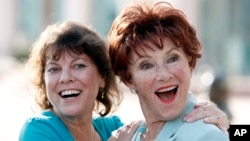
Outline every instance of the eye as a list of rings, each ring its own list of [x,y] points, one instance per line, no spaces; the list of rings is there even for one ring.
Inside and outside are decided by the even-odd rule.
[[[82,64],[76,64],[74,67],[74,68],[79,69],[86,67],[86,65]]]
[[[140,66],[140,68],[144,70],[145,69],[153,68],[152,67],[153,65],[147,62],[143,62]]]
[[[174,55],[170,55],[172,56],[167,60],[168,63],[172,63],[175,62],[179,60],[179,56],[175,54]]]
[[[47,72],[51,73],[55,73],[55,72],[59,71],[59,68],[55,67],[50,67],[52,68],[49,68],[48,67]]]

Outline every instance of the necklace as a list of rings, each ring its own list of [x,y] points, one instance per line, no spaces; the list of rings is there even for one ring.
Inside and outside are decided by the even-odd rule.
[[[149,132],[148,131],[146,127],[146,125],[145,123],[142,127],[142,130],[140,134],[139,132],[140,138],[141,140],[144,141],[156,141],[156,138],[151,139],[148,135],[145,135]]]
[[[148,138],[147,137],[144,133],[140,133],[140,137],[142,141],[156,141],[156,139],[152,139]]]
[[[78,133],[73,131],[73,135],[76,141],[82,141],[83,139],[83,135],[82,134],[78,132]],[[96,137],[96,133],[94,128],[92,132],[92,138],[91,136],[90,141],[95,141]]]

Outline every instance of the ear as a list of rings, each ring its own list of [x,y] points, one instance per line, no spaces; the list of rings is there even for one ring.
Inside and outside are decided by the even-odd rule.
[[[130,82],[126,82],[126,86],[129,88],[132,93],[136,94],[137,92],[137,90],[134,84]]]
[[[104,88],[105,86],[105,78],[101,78],[100,83],[100,88]]]
[[[130,89],[134,88],[133,84],[130,82],[126,82],[126,86]]]

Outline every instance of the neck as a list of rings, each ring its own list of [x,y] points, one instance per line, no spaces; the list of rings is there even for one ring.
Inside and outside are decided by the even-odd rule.
[[[157,136],[165,124],[167,122],[163,121],[156,121],[154,122],[146,122],[145,129],[146,129],[145,133],[141,135],[142,141],[152,141],[156,140]]]
[[[75,141],[93,141],[97,140],[97,137],[99,140],[99,136],[94,127],[91,123],[91,125],[77,125],[67,124],[67,126],[69,130],[73,137],[74,137]]]
[[[57,114],[54,112],[63,122],[67,127],[69,130],[75,141],[97,141],[101,140],[100,136],[99,135],[96,131],[93,124],[92,123],[92,114],[84,115],[86,116],[76,117],[70,117],[64,116],[60,114]]]
[[[95,141],[100,140],[100,136],[99,135],[96,131],[92,123],[92,119],[91,118],[87,120],[80,119],[70,120],[61,118],[64,123],[68,128],[72,136],[73,136],[75,141]]]

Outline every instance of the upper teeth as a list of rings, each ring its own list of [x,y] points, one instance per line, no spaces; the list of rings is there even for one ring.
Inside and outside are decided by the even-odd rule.
[[[79,93],[81,92],[78,90],[64,90],[66,91],[62,91],[61,95],[63,96],[68,95]]]
[[[165,88],[158,91],[159,92],[164,92],[172,90],[176,88],[178,86],[174,86],[166,88]]]

